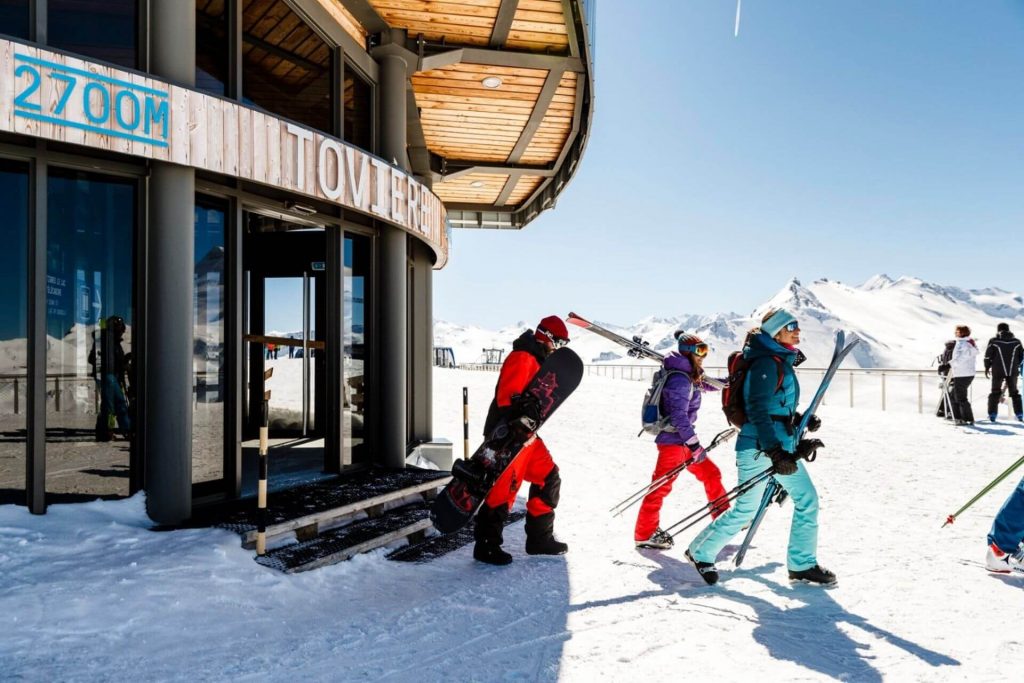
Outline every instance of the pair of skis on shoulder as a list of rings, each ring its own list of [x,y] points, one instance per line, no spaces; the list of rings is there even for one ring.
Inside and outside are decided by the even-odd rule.
[[[587,320],[570,311],[567,317],[567,322],[587,330],[619,345],[626,348],[628,356],[639,359],[646,359],[655,361],[661,365],[664,361],[666,356],[650,347],[649,342],[645,341],[639,336],[634,336],[630,339],[620,335],[598,324]],[[705,377],[704,382],[718,389],[726,388],[726,383],[716,379]]]
[[[831,382],[844,359],[861,340],[855,338],[846,344],[845,333],[842,329],[836,333],[835,345],[831,361],[813,397],[802,413],[802,418],[795,431],[795,443],[799,442],[805,432],[808,422],[819,406]],[[734,559],[735,566],[740,566],[761,523],[771,503],[776,500],[780,505],[785,500],[786,492],[778,481],[772,476],[765,488],[763,496],[755,515],[751,521],[746,535]]]

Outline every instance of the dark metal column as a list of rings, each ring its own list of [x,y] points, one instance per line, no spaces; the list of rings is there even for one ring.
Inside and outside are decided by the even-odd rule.
[[[47,165],[45,159],[36,158],[32,164],[30,179],[31,213],[29,236],[29,272],[28,331],[30,342],[27,361],[27,406],[26,417],[29,436],[26,451],[26,503],[32,513],[44,514],[46,510],[45,491],[46,456],[45,419],[46,384],[46,279],[47,263],[46,254],[47,232]],[[41,150],[43,143],[39,143],[36,150]]]
[[[155,522],[175,525],[191,516],[192,389],[195,173],[192,169],[161,162],[152,162],[148,199],[147,300],[145,403],[147,409],[144,450],[148,514]],[[195,65],[195,0],[151,3],[151,71],[158,76],[186,86],[194,85]]]
[[[381,224],[379,273],[380,295],[378,302],[380,313],[379,347],[380,386],[378,391],[381,420],[379,446],[381,464],[391,467],[404,468],[408,441],[407,426],[407,358],[408,340],[407,317],[407,235],[402,229]],[[408,170],[406,146],[406,92],[408,84],[408,64],[402,54],[404,41],[402,35],[394,35],[391,43],[375,51],[380,64],[380,109],[381,157]]]

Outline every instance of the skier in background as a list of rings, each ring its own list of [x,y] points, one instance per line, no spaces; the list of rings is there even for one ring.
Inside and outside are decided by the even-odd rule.
[[[971,332],[969,327],[965,325],[958,325],[955,329],[955,343],[950,361],[950,375],[952,379],[952,408],[955,424],[960,425],[974,424],[973,410],[968,399],[968,389],[974,378],[976,371],[976,360],[979,353],[976,343],[970,336]]]
[[[986,559],[986,568],[993,573],[1008,574],[1018,577],[1024,577],[1024,504],[1024,479],[1022,479],[1001,508],[995,518],[988,536],[988,549]]]
[[[506,565],[512,562],[512,555],[502,550],[504,523],[523,481],[530,482],[526,522],[526,553],[533,555],[560,555],[568,552],[567,544],[557,541],[553,534],[554,512],[559,500],[560,484],[559,470],[539,435],[529,443],[497,480],[477,513],[474,528],[475,545],[473,555],[476,560],[494,565]],[[565,323],[557,316],[548,316],[541,320],[535,331],[527,329],[513,344],[513,349],[502,365],[493,399],[485,421],[484,434],[486,439],[500,423],[516,419],[523,415],[536,416],[538,408],[530,396],[522,394],[546,358],[555,350],[567,344],[570,338]]]
[[[113,438],[112,427],[115,421],[124,436],[130,439],[132,426],[127,397],[128,385],[128,364],[131,358],[123,350],[122,341],[126,331],[126,324],[122,316],[112,315],[100,324],[99,342],[94,344],[87,360],[93,367],[93,374],[100,397],[100,407],[95,426],[95,437],[97,441],[109,441]]]
[[[794,427],[800,419],[796,409],[799,399],[799,384],[793,367],[805,359],[796,345],[800,343],[800,326],[794,316],[783,308],[766,312],[759,330],[751,333],[742,354],[751,362],[742,389],[747,420],[737,437],[736,456],[739,483],[753,479],[771,466],[775,468],[775,479],[793,499],[794,511],[790,534],[787,561],[790,580],[825,585],[835,585],[837,576],[817,563],[818,495],[802,460],[824,445],[818,439],[802,439],[797,443]],[[718,582],[718,573],[714,563],[720,551],[755,515],[768,482],[764,481],[737,498],[733,507],[717,518],[690,543],[685,555],[709,585]],[[821,421],[813,415],[808,422],[808,431],[816,431]]]
[[[694,427],[701,404],[703,392],[717,390],[703,381],[704,375],[702,364],[708,352],[708,345],[697,336],[680,331],[676,333],[678,351],[667,355],[662,366],[671,373],[665,383],[661,396],[661,412],[669,418],[669,423],[656,437],[658,456],[651,481],[658,480],[671,470],[688,461],[687,470],[703,484],[709,503],[725,494],[720,470],[708,457],[697,436]],[[634,531],[636,547],[646,548],[669,549],[673,546],[673,538],[659,527],[660,512],[664,498],[671,492],[677,474],[645,497],[639,511]],[[730,506],[724,501],[711,512],[715,519]]]
[[[1021,395],[1017,387],[1017,379],[1020,374],[1024,350],[1020,341],[1010,331],[1008,323],[1002,322],[997,325],[997,335],[989,340],[984,357],[985,376],[991,378],[991,390],[988,400],[988,416],[991,423],[996,421],[998,404],[1001,398],[1004,383],[1011,400],[1014,413],[1017,421],[1024,421],[1024,412]]]

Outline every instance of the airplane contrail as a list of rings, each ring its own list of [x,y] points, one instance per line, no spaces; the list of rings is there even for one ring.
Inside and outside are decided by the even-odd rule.
[[[737,0],[737,7],[736,11],[734,33],[734,37],[738,37],[741,15],[741,6],[742,0]]]

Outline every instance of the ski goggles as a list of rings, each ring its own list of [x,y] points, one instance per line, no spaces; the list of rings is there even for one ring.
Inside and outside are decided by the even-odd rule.
[[[793,332],[800,329],[799,322],[794,320],[794,321],[788,323],[782,328],[790,332]]]
[[[709,348],[708,344],[702,342],[697,344],[685,344],[679,346],[679,352],[688,352],[699,358],[703,358],[707,356],[709,352]]]
[[[563,338],[554,336],[552,333],[545,329],[542,328],[537,331],[548,339],[554,349],[562,348],[568,344],[570,340]]]

